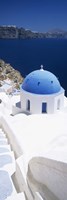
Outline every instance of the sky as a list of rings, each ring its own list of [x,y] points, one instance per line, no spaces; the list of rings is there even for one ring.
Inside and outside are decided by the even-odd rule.
[[[19,27],[23,27],[23,28],[32,30],[33,31],[45,32],[50,31],[56,29],[67,30],[67,0],[0,0],[0,25],[15,25]]]

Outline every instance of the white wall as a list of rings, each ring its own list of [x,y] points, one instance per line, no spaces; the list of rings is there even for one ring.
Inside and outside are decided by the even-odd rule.
[[[58,95],[56,95],[55,99],[54,108],[54,112],[56,110],[58,102],[59,99],[60,101],[60,110],[63,109],[64,105],[64,92]]]
[[[28,181],[31,188],[32,186],[32,190],[34,191],[38,190],[42,196],[44,198],[48,200],[67,200],[67,163],[65,163],[58,161],[50,159],[43,157],[45,158],[34,158],[30,161],[28,171],[28,175],[27,173]]]
[[[18,138],[17,140],[16,134],[11,125],[9,121],[9,118],[5,119],[4,117],[1,117],[0,122],[1,120],[1,125],[3,129],[6,134],[7,137],[9,141],[10,146],[11,145],[13,152],[14,150],[15,156],[17,158],[23,154],[23,152],[18,141]]]
[[[12,114],[14,115],[18,114],[22,112],[22,109],[16,106],[16,103],[15,106],[13,104],[12,109]]]
[[[61,103],[60,109],[63,107],[64,103],[64,92],[61,93],[61,92],[55,94],[49,95],[38,95],[26,92],[27,91],[22,90],[22,92],[20,98],[21,103],[21,107],[23,111],[26,111],[27,100],[30,100],[30,110],[29,112],[34,114],[37,113],[42,113],[42,102],[48,103],[47,104],[47,113],[54,113],[57,109],[57,102],[60,97]]]
[[[65,160],[65,162],[57,161],[57,160],[39,157],[40,158],[32,158],[34,159],[30,160],[28,170],[27,177],[28,183],[33,193],[33,196],[37,190],[41,195],[43,199],[48,200],[67,200],[67,164]],[[22,150],[16,136],[16,134],[13,130],[9,122],[9,117],[7,122],[2,116],[0,119],[0,124],[3,128],[6,133],[6,134],[8,138],[12,148],[15,153],[16,157],[21,157],[16,160],[16,177],[19,182],[19,185],[22,192],[22,188],[25,192],[27,192],[28,197],[30,194],[26,182],[24,169],[23,158],[22,154],[23,154]],[[18,179],[18,174],[19,176],[19,181]],[[31,199],[30,197],[29,199]]]

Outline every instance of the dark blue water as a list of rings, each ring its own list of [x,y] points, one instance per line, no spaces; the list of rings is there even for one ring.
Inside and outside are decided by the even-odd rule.
[[[24,77],[30,72],[34,70],[39,69],[41,64],[44,65],[44,69],[48,70],[55,74],[58,78],[62,86],[66,91],[66,97],[67,95],[67,40],[65,39],[36,39],[26,40],[22,40],[10,39],[12,40],[1,39],[0,42],[0,58],[4,60],[6,62],[11,64],[15,69],[19,70]]]

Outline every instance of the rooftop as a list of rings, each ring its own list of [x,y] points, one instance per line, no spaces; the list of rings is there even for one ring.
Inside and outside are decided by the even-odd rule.
[[[57,92],[61,91],[61,86],[56,76],[52,73],[43,69],[43,67],[41,64],[41,68],[40,70],[36,70],[27,75],[22,84],[21,89],[25,90],[26,91],[31,93],[43,95],[44,94],[48,95],[46,94],[50,94],[59,93]]]

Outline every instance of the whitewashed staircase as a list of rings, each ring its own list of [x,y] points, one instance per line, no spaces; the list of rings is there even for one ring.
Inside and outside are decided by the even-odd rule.
[[[10,199],[21,200],[19,199],[25,200],[25,197],[23,193],[18,194],[16,190],[11,177],[16,170],[15,161],[15,159],[13,151],[11,151],[11,148],[9,144],[8,143],[8,139],[7,139],[5,134],[1,128],[0,129],[0,200]]]
[[[12,151],[7,137],[6,136],[6,135],[2,129],[0,127],[0,200],[43,200],[39,194],[37,193],[34,194],[34,198],[30,192],[29,187],[28,189],[27,182],[26,184],[24,180],[24,186],[23,183],[22,183],[22,189],[23,188],[25,189],[23,191],[23,189],[18,193],[18,192],[15,187],[14,182],[13,178],[12,180],[12,175],[13,175],[17,173],[16,171],[16,167],[17,163],[14,156],[14,152]],[[24,174],[23,172],[24,170],[23,168],[22,171],[20,167],[19,171],[21,174],[21,183],[22,181],[23,182]],[[19,168],[19,163],[18,166]],[[18,159],[17,160],[18,162]]]

